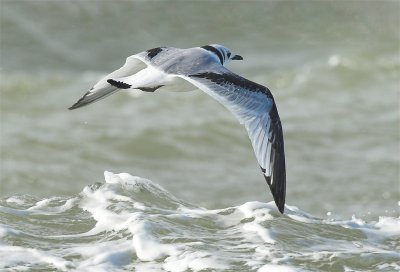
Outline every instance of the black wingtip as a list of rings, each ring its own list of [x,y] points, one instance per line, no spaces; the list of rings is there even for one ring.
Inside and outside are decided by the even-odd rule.
[[[281,214],[284,214],[285,204],[285,186],[278,188],[275,187],[274,184],[269,185],[274,201],[278,209]],[[266,178],[267,180],[267,177]],[[267,181],[268,183],[268,180]]]
[[[128,89],[132,86],[131,85],[123,82],[114,80],[112,79],[108,79],[107,82],[113,86],[114,86],[120,89]]]
[[[275,189],[274,190],[272,186],[270,186],[270,189],[273,196],[274,201],[278,209],[281,214],[284,214],[285,204],[285,196],[284,194],[282,195],[276,192]]]
[[[68,110],[73,110],[81,107],[87,104],[88,103],[85,103],[83,102],[84,98],[88,95],[86,94],[75,103],[70,107],[69,106]]]
[[[86,103],[84,104],[78,103],[78,102],[72,105],[72,106],[67,109],[70,110],[74,110],[82,107],[86,105]]]
[[[283,201],[283,203],[278,205],[278,204],[279,203],[275,202],[277,206],[280,213],[283,214],[284,214],[285,205]]]
[[[274,201],[280,213],[284,214],[285,205],[286,187],[286,179],[285,160],[284,156],[275,156],[275,163],[273,171],[273,177],[264,174],[265,179],[270,188],[271,193],[272,193]],[[265,174],[265,170],[261,167],[261,168]]]

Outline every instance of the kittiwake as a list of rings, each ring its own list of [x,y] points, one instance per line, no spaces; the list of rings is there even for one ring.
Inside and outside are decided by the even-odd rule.
[[[256,157],[279,211],[284,212],[286,188],[286,177],[283,132],[277,108],[273,96],[268,88],[233,73],[224,66],[232,60],[242,60],[243,58],[239,55],[232,54],[228,48],[217,44],[184,49],[169,47],[156,47],[128,57],[122,67],[106,76],[97,83],[75,103],[69,109],[75,109],[90,104],[122,89],[138,89],[145,92],[151,92],[167,90],[184,91],[199,89],[214,98],[228,109],[245,127],[252,144]]]

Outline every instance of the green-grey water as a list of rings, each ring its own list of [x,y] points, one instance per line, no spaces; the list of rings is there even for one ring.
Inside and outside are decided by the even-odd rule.
[[[400,1],[394,1],[124,1],[0,1],[0,152],[0,270],[137,271],[395,271],[400,269],[399,171],[400,155],[399,99],[400,77]],[[201,91],[185,93],[119,93],[95,104],[73,112],[66,110],[103,75],[121,66],[127,56],[161,45],[186,48],[219,42],[244,57],[244,61],[231,63],[228,68],[247,78],[269,87],[274,95],[283,125],[287,166],[287,207],[285,216],[278,213],[257,164],[245,130],[228,111]]]

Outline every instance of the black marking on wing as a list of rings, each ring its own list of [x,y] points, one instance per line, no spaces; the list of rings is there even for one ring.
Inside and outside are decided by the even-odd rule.
[[[272,132],[272,138],[269,140],[273,143],[272,147],[281,154],[284,154],[284,147],[283,136],[282,127],[280,119],[275,102],[274,100],[272,108],[269,113],[271,121],[272,127],[271,126]]]
[[[150,87],[140,87],[136,88],[138,89],[145,92],[153,92],[162,87],[163,86],[165,85],[158,85],[160,86]]]
[[[71,110],[76,109],[85,105],[89,103],[84,103],[83,100],[90,94],[93,89],[92,87],[88,92],[87,92],[75,103],[70,107],[67,109]]]
[[[156,47],[158,48],[153,48],[146,51],[147,53],[147,55],[150,60],[152,59],[161,52],[162,52],[165,47]]]
[[[131,85],[120,81],[116,81],[112,79],[108,79],[107,82],[113,86],[114,86],[120,89],[128,89],[132,86]]]
[[[222,53],[217,49],[214,47],[209,45],[205,45],[205,46],[200,47],[208,51],[212,52],[217,55],[219,59],[221,64],[225,63],[224,62],[224,57]]]
[[[282,127],[275,102],[273,102],[273,106],[269,112],[271,123],[270,130],[272,134],[269,140],[272,144],[270,163],[272,167],[272,177],[264,175],[266,181],[270,187],[274,200],[280,212],[283,213],[284,211],[285,200],[286,190],[286,168],[285,163],[284,144]]]
[[[202,73],[201,73],[190,75],[190,77],[194,77],[207,79],[218,85],[230,85],[234,84],[235,85],[239,88],[243,88],[249,91],[254,92],[259,92],[264,93],[267,97],[272,98],[272,96],[269,90],[269,89],[264,86],[251,81],[232,73],[227,73],[221,74],[210,72],[204,72]]]
[[[262,93],[272,100],[272,106],[268,113],[271,122],[268,133],[268,140],[272,145],[270,158],[269,159],[269,163],[272,170],[272,175],[266,173],[266,169],[260,166],[266,181],[269,186],[275,202],[280,212],[283,214],[284,210],[286,187],[286,175],[285,164],[284,145],[282,128],[276,105],[273,97],[268,88],[232,73],[225,73],[221,74],[210,72],[198,73],[190,76],[190,77],[206,79],[222,87],[228,87],[233,85],[237,88],[244,89],[251,92],[260,92]]]

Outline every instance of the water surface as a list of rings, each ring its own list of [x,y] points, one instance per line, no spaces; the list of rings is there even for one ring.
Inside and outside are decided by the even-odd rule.
[[[36,1],[0,1],[0,96],[1,131],[0,136],[0,267],[18,270],[123,270],[127,269],[181,271],[191,270],[270,271],[278,266],[289,271],[391,271],[399,269],[399,179],[400,147],[399,92],[400,84],[399,25],[399,1],[296,2],[287,1],[255,2],[222,2]],[[72,112],[67,109],[103,75],[121,66],[129,55],[161,45],[185,48],[219,42],[244,57],[244,61],[229,63],[229,69],[270,88],[276,100],[284,129],[287,164],[287,214],[281,217],[272,203],[272,197],[260,172],[244,128],[222,106],[200,91],[185,93],[161,93],[136,95],[121,92],[93,105]],[[104,170],[116,173],[129,173],[137,178],[109,173],[104,182]]]

